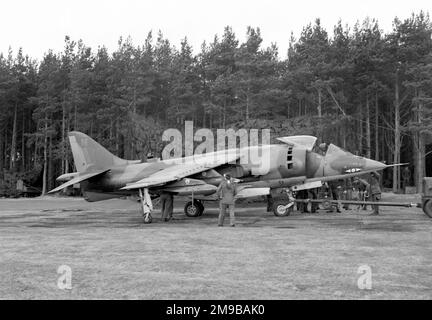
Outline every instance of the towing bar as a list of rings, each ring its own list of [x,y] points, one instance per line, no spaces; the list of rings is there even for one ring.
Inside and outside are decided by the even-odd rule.
[[[420,203],[405,203],[387,202],[383,202],[379,201],[375,202],[371,201],[362,201],[344,200],[322,199],[297,199],[293,202],[300,203],[327,203],[333,205],[341,204],[341,205],[345,204],[360,205],[374,205],[383,206],[406,207],[415,207],[422,208],[422,204]]]

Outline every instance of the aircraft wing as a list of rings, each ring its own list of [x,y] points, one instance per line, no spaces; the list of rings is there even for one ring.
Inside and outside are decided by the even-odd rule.
[[[178,180],[219,166],[236,160],[241,156],[235,152],[230,154],[221,154],[215,157],[208,156],[201,159],[201,161],[195,161],[177,164],[172,165],[145,178],[136,182],[129,184],[122,188],[122,190],[127,190],[143,188],[154,186],[162,185],[166,183]]]
[[[47,193],[49,194],[57,192],[67,187],[72,185],[83,181],[96,176],[104,173],[110,170],[111,169],[106,169],[104,170],[99,170],[81,174],[65,183],[50,191]]]

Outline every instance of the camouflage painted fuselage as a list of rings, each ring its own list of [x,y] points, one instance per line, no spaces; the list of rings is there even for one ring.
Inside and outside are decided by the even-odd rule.
[[[187,177],[192,181],[200,181],[194,187],[195,194],[209,195],[215,192],[216,186],[221,182],[223,173],[229,173],[232,177],[241,179],[243,183],[258,187],[287,187],[292,184],[299,183],[306,178],[315,178],[333,176],[367,170],[380,170],[386,166],[379,162],[352,154],[334,145],[330,145],[325,155],[319,154],[301,147],[284,144],[248,147],[236,150],[240,155],[237,161]],[[137,192],[136,191],[120,190],[122,187],[150,176],[164,169],[177,164],[181,162],[187,164],[194,161],[194,156],[179,159],[159,160],[143,163],[121,164],[109,166],[110,170],[102,175],[92,178],[82,183],[83,188],[89,201],[95,201]],[[182,181],[175,181],[159,186],[151,187],[151,192],[156,194],[164,190],[179,194],[189,194],[192,183],[182,183]]]

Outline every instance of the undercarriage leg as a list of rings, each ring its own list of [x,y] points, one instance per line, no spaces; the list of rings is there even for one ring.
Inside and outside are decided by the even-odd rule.
[[[278,188],[276,189],[272,189],[270,192],[271,203],[273,210],[274,215],[280,217],[289,215],[293,209],[294,203],[294,198],[292,194],[292,191],[289,187],[288,189],[282,188]]]
[[[139,195],[142,208],[142,211],[145,225],[152,222],[151,210],[152,212],[153,208],[153,207],[151,198],[148,192],[148,188],[140,188],[139,191]]]

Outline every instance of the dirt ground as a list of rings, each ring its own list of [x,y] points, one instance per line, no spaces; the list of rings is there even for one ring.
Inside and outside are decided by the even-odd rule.
[[[432,221],[418,208],[382,207],[380,216],[368,216],[369,211],[350,210],[340,213],[328,213],[323,210],[316,214],[302,214],[295,212],[289,217],[279,218],[266,212],[264,203],[241,204],[236,212],[237,226],[217,228],[217,210],[214,204],[206,207],[204,215],[198,218],[188,218],[183,213],[183,202],[176,202],[175,220],[165,223],[159,221],[159,213],[154,214],[154,223],[143,226],[138,204],[129,200],[114,200],[92,203],[76,198],[47,197],[34,199],[0,199],[0,299],[323,299],[432,299]],[[67,265],[72,269],[71,290],[62,290],[57,286],[60,275],[57,271],[60,265]],[[372,289],[358,288],[359,267],[371,269]],[[418,196],[384,194],[383,201],[418,202]]]

